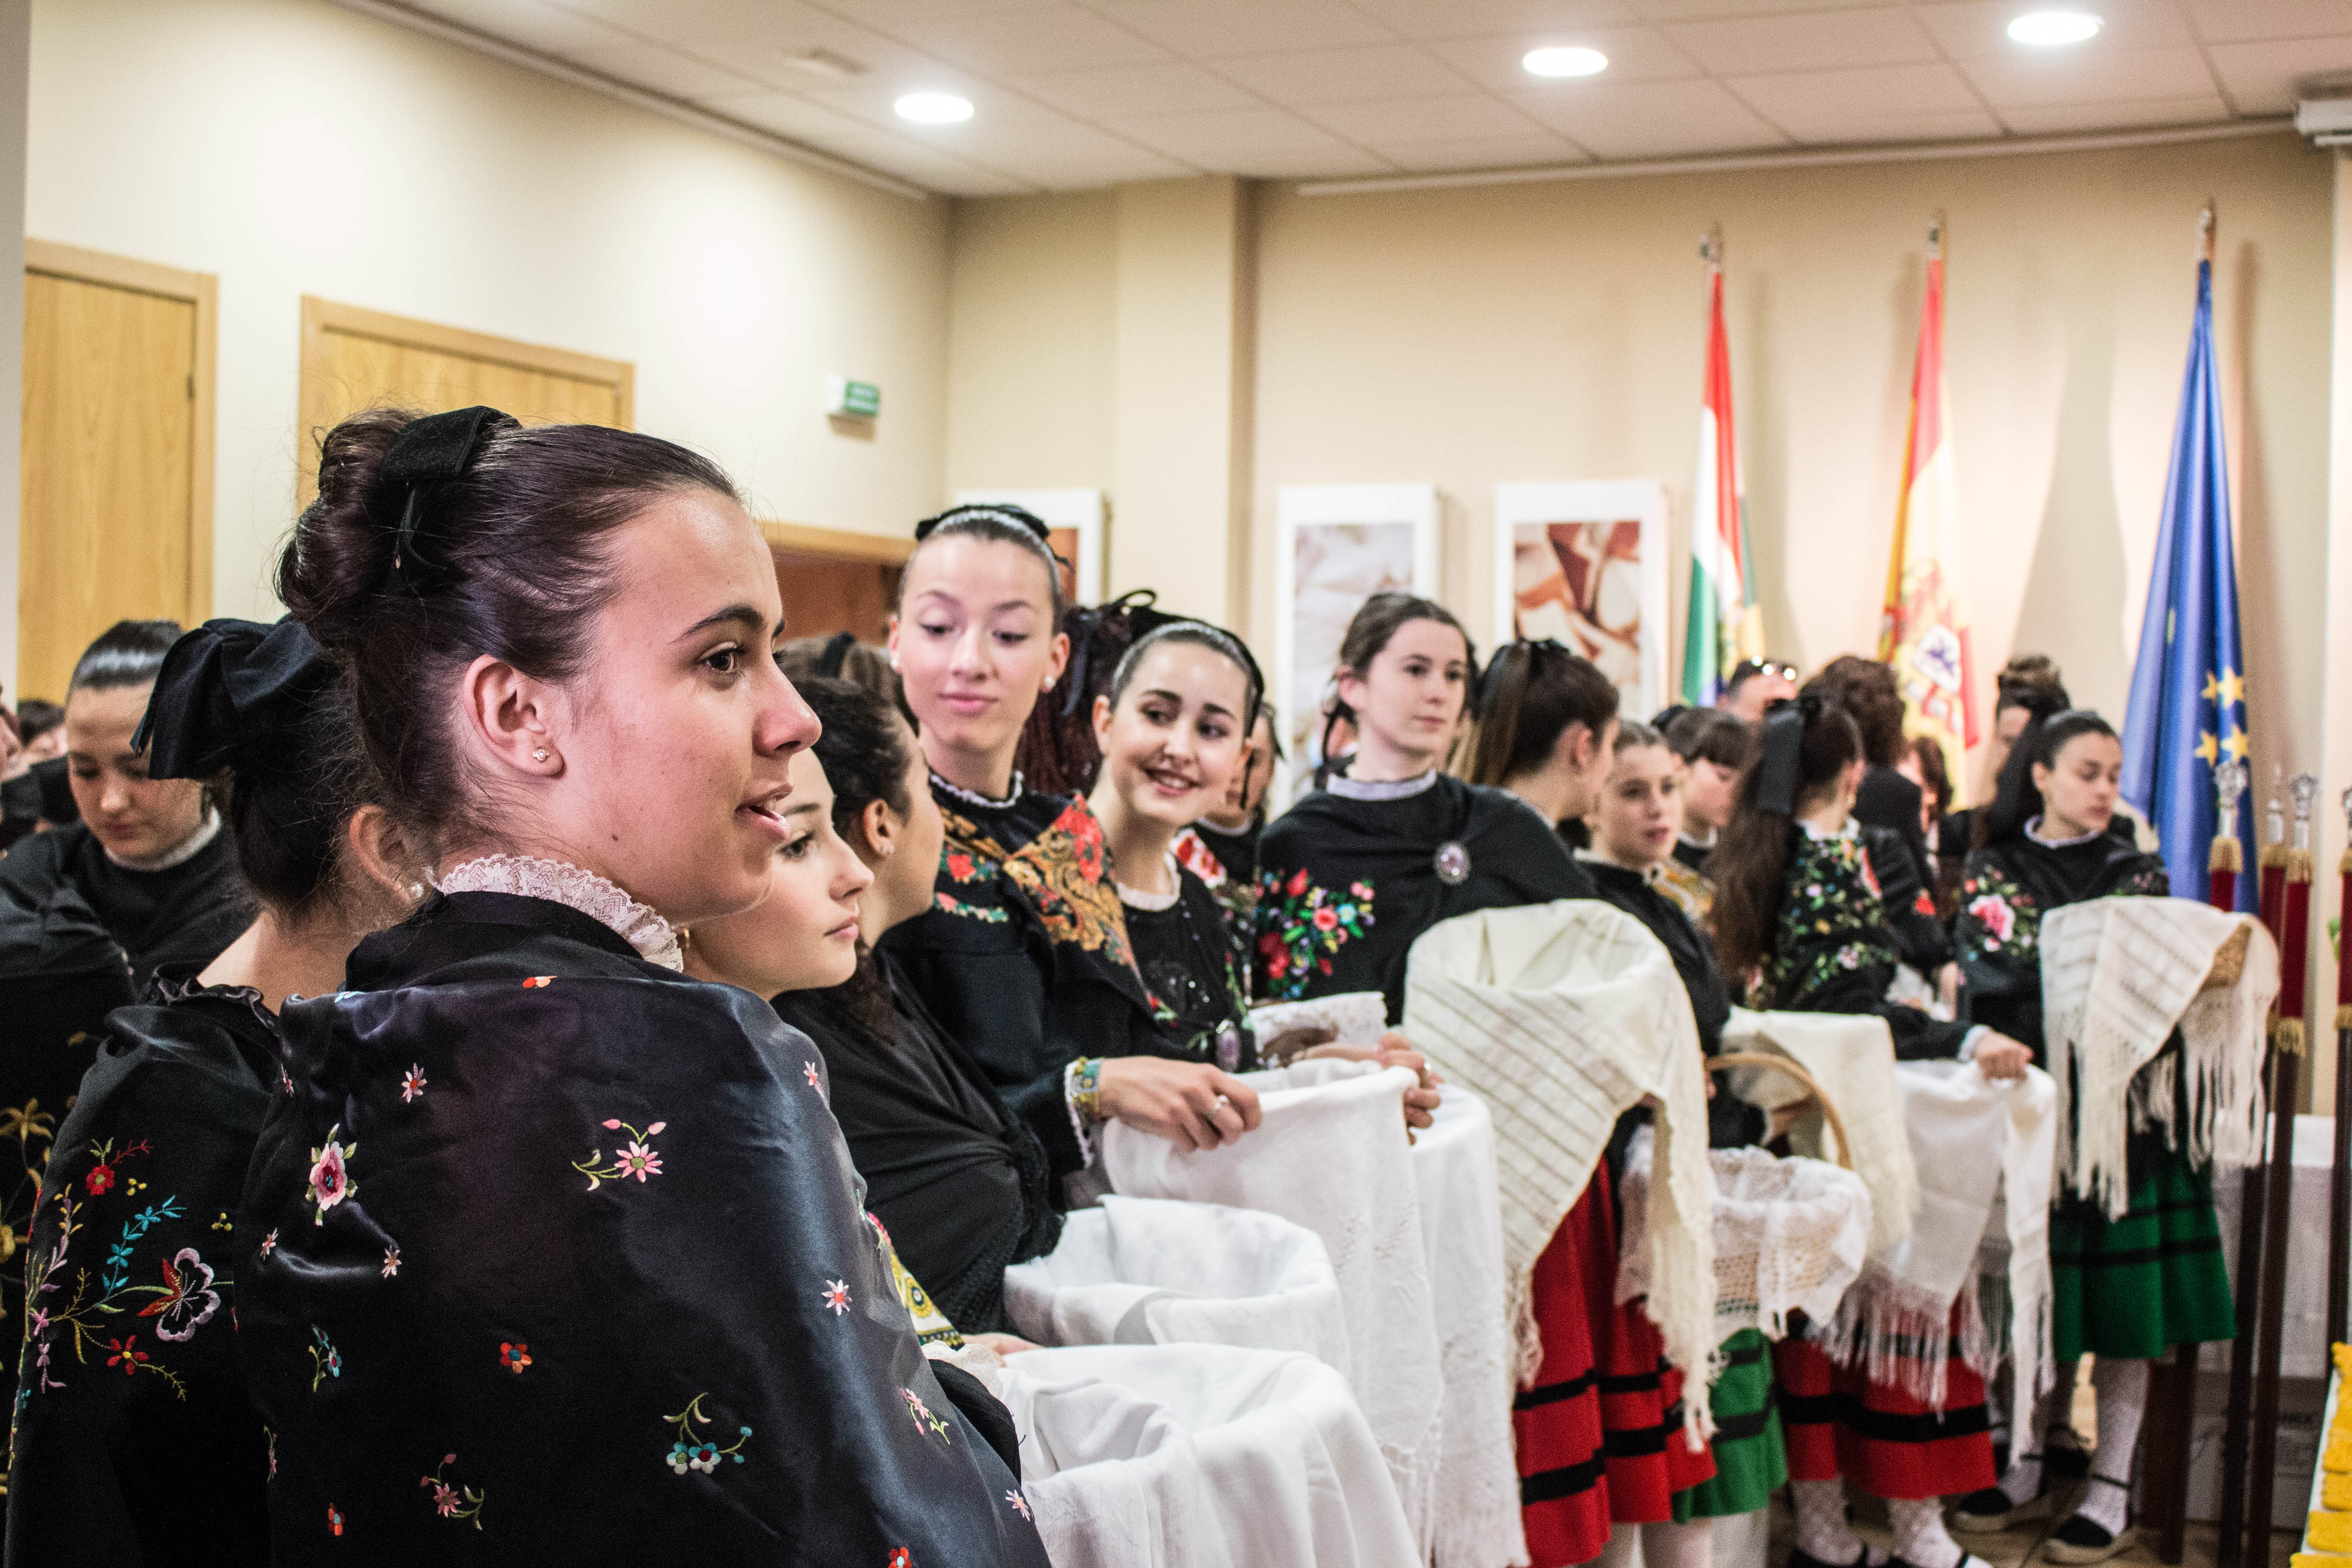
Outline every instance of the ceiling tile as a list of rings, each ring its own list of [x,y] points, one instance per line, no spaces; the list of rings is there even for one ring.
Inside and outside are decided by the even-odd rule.
[[[2183,125],[2230,120],[2229,107],[2216,94],[2199,97],[2068,105],[2041,105],[2002,108],[2000,117],[2012,132],[2027,135],[2049,135],[2158,126]]]
[[[586,48],[626,46],[640,40],[597,21],[536,0],[418,0],[417,10],[447,18],[469,28],[544,52],[564,56]]]
[[[851,20],[887,31],[928,26],[931,23],[1054,7],[1064,0],[814,0],[814,4]],[[768,0],[696,0],[701,4],[752,8],[764,6]],[[648,0],[607,0],[607,4],[646,4]],[[656,0],[661,5],[671,4],[673,0]]]
[[[828,137],[865,137],[873,133],[873,127],[837,111],[782,91],[704,100],[710,111],[795,140],[817,140]]]
[[[1487,94],[1472,92],[1443,97],[1322,105],[1298,110],[1302,116],[1357,143],[1382,152],[1421,143],[1501,139],[1539,134],[1539,127],[1510,106]]]
[[[1570,94],[1604,80],[1612,82],[1695,78],[1702,74],[1697,63],[1666,38],[1663,32],[1647,26],[1586,30],[1436,42],[1430,50],[1490,90],[1511,91],[1526,89]],[[1580,45],[1598,49],[1609,58],[1608,69],[1598,78],[1547,80],[1528,75],[1520,62],[1534,47]]]
[[[945,68],[920,73],[882,73],[848,82],[828,83],[817,79],[791,88],[798,95],[885,129],[914,133],[919,129],[898,118],[893,106],[898,98],[910,91],[946,91],[965,97],[975,105],[974,121],[1012,122],[1064,118],[1058,111],[1018,91],[994,85],[969,73]]]
[[[1291,106],[1440,95],[1460,90],[1469,85],[1465,78],[1425,50],[1408,45],[1386,45],[1345,49],[1292,52],[1218,60],[1217,72],[1281,105]]]
[[[978,123],[955,129],[965,133],[950,144],[954,152],[969,161],[1039,184],[1061,188],[1186,175],[1199,171],[1095,127],[1066,121],[982,127]]]
[[[1886,0],[1624,0],[1642,21],[1660,22],[1864,8],[1884,5]]]
[[[1872,9],[1775,17],[1747,17],[1671,24],[1660,30],[1711,73],[1737,74],[1916,63],[1938,58],[1933,40],[1909,15],[1894,5]]]
[[[907,36],[908,40],[943,58],[987,73],[1067,70],[1132,65],[1169,59],[1169,51],[1116,23],[1072,4],[1051,9],[930,21]]]
[[[1089,119],[1263,107],[1261,100],[1197,64],[1173,62],[1024,76],[1011,79],[1010,86],[1068,113]]]
[[[809,146],[952,195],[1009,194],[1030,188],[1029,184],[1006,171],[985,167],[954,153],[790,100],[786,95],[775,94],[757,99],[740,99],[712,107],[718,111],[772,131]]]
[[[598,47],[571,51],[564,57],[586,68],[671,97],[695,99],[752,90],[765,84],[657,45],[637,44],[616,47]]]
[[[2200,49],[2188,47],[2166,49],[2101,52],[2095,54],[2055,53],[1962,61],[1958,68],[1997,110],[2017,106],[2119,101],[2217,95],[2216,84]]]
[[[1763,118],[1801,143],[1882,142],[1967,138],[1999,135],[2000,128],[1953,67],[1937,65],[1887,67],[1829,72],[1790,73],[1730,79],[1726,85]]]
[[[1512,95],[1513,101],[1606,160],[1680,156],[1787,145],[1787,138],[1716,81],[1696,81],[1610,84],[1570,99],[1527,93]]]
[[[2337,85],[2352,70],[2352,36],[2209,46],[2210,53],[2240,114],[2291,113],[2302,90],[2315,85]]]
[[[1116,121],[1112,128],[1147,146],[1203,170],[1271,177],[1322,173],[1377,173],[1390,166],[1383,161],[1292,115],[1273,108],[1212,113],[1141,117]]]
[[[1407,38],[1424,39],[1460,37],[1630,25],[1639,19],[1624,0],[1355,0],[1356,5]]]
[[[2082,44],[2047,49],[2019,44],[2006,37],[2007,25],[2025,7],[2016,0],[1951,0],[1948,3],[1916,5],[1912,11],[1952,59],[1966,61],[1982,58],[2082,58],[2113,52],[2181,47],[2194,42],[2182,12],[2171,0],[2097,0],[2095,9],[2105,24],[2097,37]]]
[[[2204,40],[2219,42],[2305,38],[2352,32],[2352,8],[2342,0],[2187,0],[2194,29]]]
[[[1091,0],[1092,8],[1176,51],[1193,58],[1213,58],[1287,50],[1332,47],[1394,41],[1389,30],[1345,0]]]
[[[1584,163],[1591,162],[1590,155],[1563,137],[1540,133],[1525,136],[1455,142],[1436,142],[1395,149],[1390,155],[1406,170],[1415,173],[1444,173]]]

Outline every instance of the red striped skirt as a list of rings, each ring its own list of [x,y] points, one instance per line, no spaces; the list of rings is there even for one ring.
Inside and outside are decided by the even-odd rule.
[[[1860,1368],[1835,1368],[1819,1344],[1792,1333],[1771,1348],[1790,1479],[1796,1480],[1850,1479],[1863,1492],[1884,1499],[1914,1500],[1969,1492],[1996,1483],[1983,1379],[1957,1356],[1947,1364],[1948,1397],[1940,1413],[1893,1384],[1871,1381]]]

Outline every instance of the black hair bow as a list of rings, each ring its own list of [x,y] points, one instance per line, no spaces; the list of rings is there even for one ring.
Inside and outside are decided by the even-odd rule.
[[[429,487],[464,475],[488,434],[520,426],[518,420],[492,407],[478,405],[418,418],[401,429],[380,468],[380,483],[407,487],[396,530],[391,568],[392,580],[415,596],[423,597],[446,585],[454,574],[426,548],[428,531],[425,528],[424,503]]]
[[[153,778],[210,778],[295,717],[335,675],[335,668],[303,625],[289,618],[270,626],[233,619],[215,619],[179,637],[167,652],[132,746],[148,753],[147,775]]]
[[[1806,700],[1782,699],[1771,703],[1764,717],[1758,753],[1759,784],[1756,805],[1760,811],[1783,816],[1792,816],[1800,773],[1804,727],[1811,711]]]

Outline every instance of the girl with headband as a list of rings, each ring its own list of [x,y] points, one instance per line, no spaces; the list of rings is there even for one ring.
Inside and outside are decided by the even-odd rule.
[[[793,828],[792,763],[818,727],[773,660],[782,612],[772,554],[724,473],[694,452],[640,434],[578,425],[534,428],[483,407],[421,418],[381,409],[349,417],[323,438],[318,492],[279,563],[279,595],[341,666],[383,804],[415,844],[436,892],[408,922],[359,944],[339,992],[286,1007],[286,1082],[261,1135],[236,1221],[241,1347],[256,1405],[274,1434],[272,1558],[406,1564],[463,1553],[601,1563],[688,1556],[735,1563],[900,1560],[1042,1568],[1045,1559],[1011,1460],[988,1441],[1007,1425],[977,1381],[926,1360],[826,1100],[819,1052],[760,999],[683,974],[677,928],[758,904]]]

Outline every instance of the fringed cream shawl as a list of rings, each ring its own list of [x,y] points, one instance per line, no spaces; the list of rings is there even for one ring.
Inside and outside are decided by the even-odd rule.
[[[1530,1298],[1536,1259],[1591,1176],[1620,1113],[1654,1096],[1659,1167],[1666,1173],[1650,1188],[1650,1317],[1658,1324],[1669,1361],[1703,1379],[1712,1353],[1716,1289],[1703,1064],[1687,996],[1665,949],[1636,920],[1596,900],[1559,900],[1549,904],[1484,910],[1441,922],[1416,941],[1408,959],[1403,1030],[1444,1077],[1485,1097],[1493,1113],[1498,1148],[1507,1305],[1518,1327],[1517,1381],[1528,1386],[1541,1357]],[[1687,1407],[1704,1426],[1706,1401],[1694,1397]]]
[[[2041,925],[2041,968],[2048,1060],[2063,1098],[2079,1085],[2060,1118],[2059,1165],[2068,1190],[2097,1199],[2113,1217],[2128,1208],[2127,1137],[2135,1128],[2155,1127],[2194,1164],[2248,1165],[2259,1158],[2265,1110],[2262,1075],[2264,1021],[2280,985],[2278,950],[2258,921],[2182,898],[2132,897],[2089,900],[2051,911]],[[2177,1026],[2184,1042],[2180,1052],[2157,1059]],[[2175,1115],[2185,1101],[2186,1125]]]

